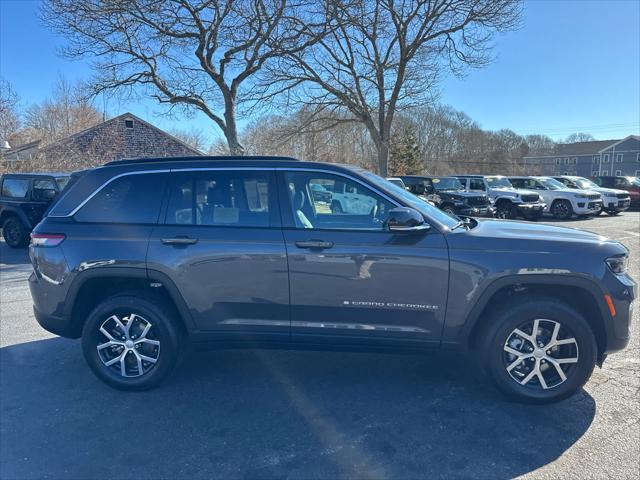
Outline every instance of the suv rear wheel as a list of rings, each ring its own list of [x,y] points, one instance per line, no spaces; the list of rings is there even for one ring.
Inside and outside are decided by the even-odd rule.
[[[8,246],[15,248],[26,246],[29,240],[29,233],[19,218],[12,216],[5,220],[2,226],[2,231],[4,239]]]
[[[502,392],[517,400],[532,403],[548,403],[561,400],[573,394],[583,386],[590,377],[596,362],[597,350],[594,336],[586,320],[570,306],[554,299],[542,297],[522,303],[514,303],[495,315],[486,335],[482,348],[483,359],[489,374]]]
[[[82,346],[85,359],[96,376],[112,387],[125,390],[145,390],[156,386],[172,371],[178,358],[180,343],[180,331],[165,313],[168,309],[162,308],[149,300],[134,296],[119,295],[107,299],[98,305],[90,315],[84,326],[82,336]]]

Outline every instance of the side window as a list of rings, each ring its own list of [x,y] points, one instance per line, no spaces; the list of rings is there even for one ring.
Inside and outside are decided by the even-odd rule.
[[[29,188],[29,179],[4,178],[2,185],[2,196],[14,198],[26,198]]]
[[[219,170],[215,171],[192,172],[185,174],[177,174],[172,185],[165,223],[175,225],[230,226],[237,227],[270,227],[270,200],[273,194],[272,189],[271,173],[264,171],[235,171]]]
[[[100,223],[148,224],[157,222],[165,184],[167,176],[163,174],[148,173],[150,174],[133,174],[117,178],[105,186],[95,195],[73,216],[77,222]]]
[[[34,200],[46,201],[54,198],[57,193],[56,185],[53,180],[45,179],[36,179],[33,183],[33,196]]]
[[[614,183],[615,186],[618,187],[627,187],[629,186],[627,180],[623,178],[615,178]]]
[[[469,189],[472,190],[481,191],[485,191],[485,187],[484,182],[482,179],[470,179],[470,185]]]
[[[380,231],[384,229],[389,210],[396,206],[360,183],[342,176],[330,174],[311,172],[289,172],[284,175],[288,191],[294,223],[297,228],[315,229],[375,230]],[[329,196],[319,197],[313,193],[318,190],[318,185],[328,192]]]
[[[465,178],[460,178],[459,176],[459,180],[462,185],[466,190],[467,187],[467,179]]]

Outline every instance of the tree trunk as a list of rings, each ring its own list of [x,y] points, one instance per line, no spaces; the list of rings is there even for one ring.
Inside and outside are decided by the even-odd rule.
[[[232,98],[227,98],[225,102],[225,111],[224,115],[225,119],[225,128],[224,132],[227,142],[230,154],[241,156],[245,154],[245,150],[238,138],[238,133],[235,115],[235,100]]]
[[[379,175],[383,177],[388,177],[388,168],[389,146],[389,142],[388,138],[384,138],[379,142],[378,149],[378,165]]]

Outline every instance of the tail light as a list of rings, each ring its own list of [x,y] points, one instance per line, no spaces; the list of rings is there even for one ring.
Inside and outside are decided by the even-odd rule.
[[[31,233],[31,242],[33,246],[54,247],[60,245],[64,240],[66,238],[64,234],[53,234]]]

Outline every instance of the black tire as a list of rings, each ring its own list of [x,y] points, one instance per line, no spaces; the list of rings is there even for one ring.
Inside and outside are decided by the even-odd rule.
[[[496,206],[496,212],[495,214],[496,218],[505,219],[516,219],[518,215],[517,207],[512,203],[508,201],[500,201]]]
[[[540,404],[556,402],[573,395],[588,381],[596,364],[597,354],[597,347],[594,335],[587,321],[576,311],[568,305],[555,299],[546,297],[534,297],[526,301],[513,302],[493,315],[480,344],[480,353],[486,369],[500,391],[517,401]],[[512,370],[513,374],[507,371],[507,367],[520,358],[505,351],[506,346],[527,350],[528,341],[522,339],[522,346],[513,343],[521,338],[513,332],[520,328],[525,333],[533,334],[533,328],[526,330],[526,324],[532,324],[536,319],[540,319],[537,339],[545,343],[549,338],[549,332],[554,323],[560,323],[559,339],[573,338],[576,342],[556,347],[557,353],[551,349],[542,353],[546,356],[541,359],[534,356],[547,347],[537,348],[531,353],[526,354],[534,357],[524,359]],[[574,354],[578,360],[574,363],[563,363],[566,380],[562,380],[548,358],[567,358]],[[531,366],[536,364],[541,368],[547,369],[540,373],[547,376],[545,382],[549,388],[545,389],[537,374],[524,385],[514,379],[522,377],[523,382],[531,372]],[[549,379],[556,376],[560,383],[554,384]],[[563,349],[571,349],[575,348],[575,353],[563,351]]]
[[[447,204],[445,204],[441,207],[440,207],[442,211],[450,215],[456,215],[455,208],[453,205]]]
[[[29,232],[20,219],[14,216],[11,216],[5,220],[2,226],[4,239],[8,246],[15,248],[25,247],[29,241]]]
[[[605,210],[601,209],[596,213],[595,212],[594,217],[596,216],[600,216],[601,214],[605,212]],[[605,213],[610,214],[608,211]]]
[[[605,212],[610,216],[616,216],[620,214],[621,212],[613,210],[612,210]]]
[[[122,390],[147,390],[156,386],[169,375],[175,366],[180,354],[182,341],[181,331],[167,314],[173,310],[162,303],[131,295],[124,294],[108,298],[99,304],[90,314],[83,328],[82,337],[82,347],[85,360],[95,375],[111,387]],[[143,350],[129,351],[124,349],[134,350],[130,345],[114,352],[116,346],[104,348],[99,353],[98,345],[111,341],[99,330],[102,325],[117,341],[124,341],[124,336],[117,338],[111,326],[116,324],[109,319],[114,315],[123,320],[121,323],[125,326],[130,325],[126,318],[132,313],[136,315],[132,328],[138,331],[147,324],[141,323],[140,318],[151,324],[147,339],[159,343],[155,352],[156,346],[138,338],[136,342],[142,342]],[[143,374],[139,374],[137,358],[139,353],[147,358],[156,358],[156,363],[142,361]],[[105,362],[124,356],[124,362],[120,361],[111,366],[106,366]],[[121,368],[124,363],[125,374],[132,373],[140,376],[122,376]],[[136,332],[129,332],[134,340]],[[121,332],[121,327],[114,330]]]
[[[571,203],[567,200],[562,199],[554,201],[551,207],[551,212],[556,219],[565,220],[570,219],[573,215],[573,209]]]
[[[337,201],[332,201],[331,205],[330,206],[331,212],[337,214],[343,213],[343,210],[340,203]]]

